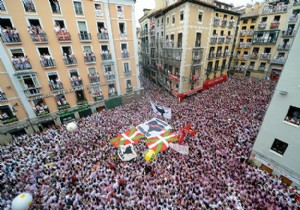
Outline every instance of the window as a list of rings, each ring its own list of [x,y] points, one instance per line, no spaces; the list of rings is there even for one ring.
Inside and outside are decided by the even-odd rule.
[[[127,62],[125,63],[123,63],[124,69],[124,71],[125,73],[130,72],[129,63]]]
[[[262,17],[262,22],[266,22],[267,21],[267,17]]]
[[[180,33],[179,32],[178,37],[177,47],[180,48],[182,47],[182,43],[183,35],[184,34]]]
[[[248,23],[248,19],[244,19],[243,22],[243,24],[247,24]]]
[[[85,99],[83,90],[79,90],[75,91],[75,94],[77,99],[77,103],[80,102],[86,101],[86,99]]]
[[[125,34],[126,32],[125,27],[125,23],[119,23],[119,29],[121,34]]]
[[[36,76],[37,75],[25,75],[23,76],[19,76],[17,77],[20,84],[23,90],[29,89],[32,88],[40,87],[39,81],[38,80]]]
[[[293,124],[299,126],[300,124],[300,108],[292,106],[290,106],[286,117],[285,116],[285,121]]]
[[[40,60],[42,67],[46,68],[49,67],[53,67],[55,66],[55,62],[53,58],[52,58],[48,48],[46,47],[39,47],[38,49],[40,56]]]
[[[99,101],[103,100],[103,95],[101,90],[99,86],[93,86],[91,89],[93,96],[95,101]]]
[[[24,8],[26,12],[36,12],[33,0],[22,0]]]
[[[132,88],[131,80],[126,80],[126,88]]]
[[[50,88],[52,91],[57,90],[59,90],[63,88],[62,84],[56,72],[51,72],[47,74]]]
[[[76,15],[83,15],[83,12],[82,3],[78,1],[75,1],[73,2]]]
[[[88,68],[88,74],[89,72],[88,76],[91,83],[95,83],[100,82],[100,79],[95,67],[92,67]]]
[[[32,67],[30,62],[27,56],[23,53],[22,49],[11,49],[12,58],[12,62],[14,66],[15,70],[20,70],[31,69]]]
[[[198,15],[198,22],[202,22],[203,16],[203,12],[199,12]]]
[[[167,17],[167,24],[169,24],[169,17]]]
[[[251,19],[251,23],[256,23],[257,19]]]
[[[117,17],[120,18],[124,18],[124,10],[123,6],[119,5],[117,7]]]
[[[55,96],[57,103],[59,111],[60,110],[65,109],[70,107],[69,104],[66,99],[64,95],[63,94],[59,94]]]
[[[0,0],[0,11],[5,11],[6,10],[3,0]]]
[[[180,14],[180,21],[183,21],[184,19],[184,11],[181,11]]]
[[[102,17],[103,15],[102,9],[102,5],[98,3],[95,3],[95,12],[97,17]]]
[[[56,14],[61,14],[61,12],[59,2],[58,0],[49,0],[52,12]]]
[[[175,15],[172,15],[172,24],[175,24]]]
[[[285,152],[288,146],[288,144],[278,139],[275,139],[272,145],[271,150],[272,150],[281,155],[283,155]]]
[[[11,109],[8,105],[0,105],[0,121],[4,122],[2,123],[5,124],[5,120],[7,120],[11,118],[15,117]]]

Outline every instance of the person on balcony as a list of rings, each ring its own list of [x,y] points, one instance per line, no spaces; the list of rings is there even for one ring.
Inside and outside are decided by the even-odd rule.
[[[9,34],[8,29],[1,26],[1,35],[3,42],[7,42],[7,43],[11,42],[10,37],[9,39]]]

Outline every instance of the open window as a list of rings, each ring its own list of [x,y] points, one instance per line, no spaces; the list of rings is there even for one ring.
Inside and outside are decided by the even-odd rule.
[[[41,87],[39,82],[35,74],[30,74],[32,75],[26,75],[18,76],[17,78],[19,82],[19,83],[24,91],[27,97],[28,96],[33,96],[39,94],[41,94],[41,90],[40,89]]]
[[[278,139],[275,139],[271,147],[271,150],[281,155],[285,155],[284,154],[288,146],[288,144]]]
[[[291,123],[291,124],[299,126],[300,124],[300,108],[294,106],[290,106],[287,114],[285,118],[285,121]]]
[[[2,0],[0,0],[0,11],[6,11],[6,6],[5,8],[4,1]]]
[[[43,68],[48,68],[57,66],[55,65],[55,61],[52,57],[49,51],[48,47],[39,47],[38,49],[40,56],[40,61]]]
[[[66,99],[64,94],[59,94],[55,96],[58,108],[60,110],[66,109],[70,107],[70,106]]]
[[[32,69],[32,67],[28,57],[24,54],[22,49],[11,49],[12,59],[12,63],[16,71],[17,70],[27,70]]]
[[[97,72],[95,67],[91,67],[89,68],[88,69],[88,75],[90,83],[96,83],[100,82],[100,78]]]
[[[48,107],[45,102],[44,99],[36,99],[31,102],[33,107],[33,109],[35,112],[37,116],[44,115],[49,113],[49,111]]]
[[[77,101],[78,106],[79,105],[86,102],[86,101],[83,90],[76,90],[75,93]]]
[[[26,12],[36,12],[35,6],[33,0],[22,0],[23,5]]]
[[[104,99],[103,94],[99,86],[93,86],[91,89],[92,94],[93,94],[94,101],[100,101]]]
[[[61,14],[61,12],[60,5],[58,0],[49,0],[50,5],[51,7],[52,13],[57,14]]]
[[[1,120],[3,124],[6,124],[10,122],[10,118],[12,121],[11,121],[12,123],[14,118],[15,120],[13,121],[16,121],[17,120],[11,109],[9,105],[0,105],[0,122]]]
[[[49,86],[52,91],[60,90],[64,88],[63,87],[62,83],[59,78],[57,73],[55,72],[51,72],[47,74],[49,83]]]
[[[78,73],[77,69],[72,69],[70,70],[69,71],[71,84],[73,88],[74,87],[81,86],[82,84],[82,80],[79,74]]]
[[[95,12],[97,17],[102,17],[103,16],[102,5],[100,3],[96,3],[94,4],[95,6]]]

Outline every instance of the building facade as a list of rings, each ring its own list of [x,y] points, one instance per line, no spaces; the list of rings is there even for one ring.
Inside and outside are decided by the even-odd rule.
[[[43,0],[15,1],[1,0],[1,18],[0,22],[1,28],[2,47],[1,56],[5,68],[14,84],[18,97],[22,100],[27,114],[33,123],[34,130],[39,130],[50,125],[65,123],[76,118],[83,117],[103,108],[106,100],[125,95],[133,94],[140,89],[138,61],[138,46],[136,34],[135,15],[135,0],[109,0],[90,1],[78,0],[63,1],[59,0]],[[3,124],[1,128],[1,134],[10,133]],[[5,84],[1,82],[1,90],[6,91]],[[26,119],[23,115],[20,119]]]
[[[145,74],[152,80],[173,94],[181,100],[186,96],[196,93],[205,87],[224,80],[230,61],[230,57],[233,47],[233,41],[236,29],[236,24],[239,17],[239,13],[232,11],[232,6],[218,1],[210,2],[184,0],[175,2],[164,8],[159,8],[140,19],[141,29],[141,56],[140,60]]]
[[[238,36],[236,42],[236,46],[234,56],[234,61],[231,67],[233,73],[240,75],[263,78],[269,78],[273,80],[278,80],[288,55],[296,33],[299,27],[299,22],[298,17],[300,13],[300,6],[299,2],[289,1],[274,1],[260,4],[258,3],[253,6],[249,5],[240,19]]]
[[[300,186],[300,167],[299,153],[300,143],[299,139],[300,119],[300,91],[299,93],[300,85],[299,59],[300,47],[300,33],[298,31],[294,38],[294,42],[292,46],[279,80],[274,94],[265,116],[265,117],[258,135],[253,148],[251,157],[257,165],[269,172],[281,176],[282,180],[289,184],[294,184]]]

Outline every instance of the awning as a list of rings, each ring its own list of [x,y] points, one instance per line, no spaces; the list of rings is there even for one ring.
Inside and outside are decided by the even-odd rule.
[[[222,83],[227,80],[227,75],[222,75],[224,76],[221,76],[217,78],[212,79],[205,81],[204,86],[203,84],[204,89],[207,89],[212,87],[218,84]]]

